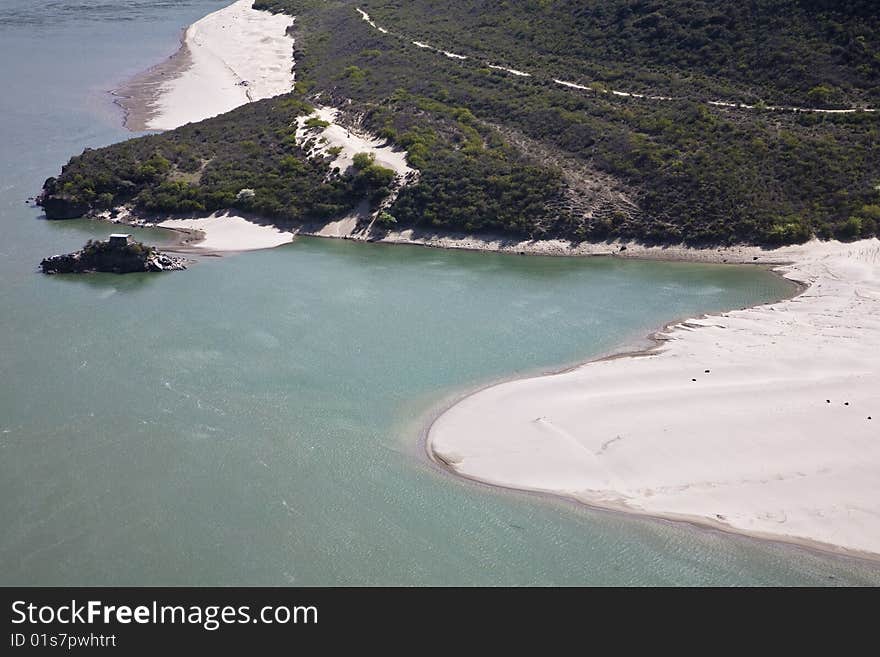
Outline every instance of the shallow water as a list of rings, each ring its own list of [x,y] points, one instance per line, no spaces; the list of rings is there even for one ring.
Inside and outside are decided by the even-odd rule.
[[[0,10],[0,83],[17,93],[0,94],[0,374],[0,584],[303,584],[789,584],[880,583],[880,567],[782,546],[587,509],[559,501],[497,490],[455,479],[427,463],[419,435],[432,410],[459,392],[495,379],[557,367],[637,342],[652,329],[675,317],[756,303],[784,295],[786,284],[760,269],[683,264],[518,257],[304,239],[276,250],[203,260],[186,272],[152,276],[43,277],[35,272],[40,259],[110,233],[108,226],[89,221],[47,222],[23,201],[74,152],[128,137],[104,90],[174,51],[180,27],[227,3],[220,1],[106,3],[7,1]],[[140,237],[157,243],[168,238],[161,231],[138,231]]]

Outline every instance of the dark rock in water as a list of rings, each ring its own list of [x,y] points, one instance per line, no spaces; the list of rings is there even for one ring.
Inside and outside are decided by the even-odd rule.
[[[89,212],[90,208],[89,204],[64,195],[47,195],[38,198],[38,204],[42,206],[48,219],[58,220],[78,218],[83,216]]]
[[[106,242],[89,240],[83,249],[75,253],[53,256],[43,260],[40,265],[43,273],[52,274],[99,272],[122,273],[175,271],[186,269],[185,260],[161,252],[150,246],[117,238]]]
[[[47,258],[42,261],[40,266],[43,272],[48,274],[65,273],[72,273],[78,271],[80,264],[79,252],[74,254],[58,255]]]
[[[147,259],[146,263],[146,271],[154,272],[165,271],[177,271],[187,269],[183,259],[173,257],[163,253],[158,252],[154,252],[154,255]]]
[[[49,177],[44,183],[41,193],[34,198],[36,205],[43,207],[47,218],[53,220],[62,220],[83,217],[94,209],[89,201],[74,194],[60,185],[57,178]]]

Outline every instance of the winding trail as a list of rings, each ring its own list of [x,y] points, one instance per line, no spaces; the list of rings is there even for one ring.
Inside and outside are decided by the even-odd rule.
[[[756,105],[720,100],[702,102],[712,106],[733,109],[757,111],[770,111],[795,113],[838,114],[873,113],[878,110],[874,108],[851,108],[825,109],[778,105]],[[554,84],[577,91],[602,94],[660,102],[687,100],[694,100],[688,98],[657,95],[650,95],[588,86],[558,78],[549,78]],[[452,59],[467,60],[468,56],[445,50],[420,41],[413,40],[408,37],[392,32],[385,28],[377,25],[370,15],[360,8],[356,8],[362,19],[375,29],[384,35],[397,37],[405,40],[421,49],[432,51]],[[540,80],[542,76],[487,61],[485,65],[492,69],[502,71],[519,78],[532,78]]]

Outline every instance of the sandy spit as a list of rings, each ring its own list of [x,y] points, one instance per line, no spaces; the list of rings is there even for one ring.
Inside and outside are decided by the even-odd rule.
[[[801,295],[777,303],[675,323],[656,335],[658,346],[646,352],[592,362],[566,372],[500,384],[470,395],[440,415],[428,431],[429,452],[441,463],[465,477],[505,487],[555,494],[591,505],[695,523],[736,532],[870,558],[880,558],[880,323],[880,241],[873,239],[854,243],[816,242],[761,253],[764,260],[790,263],[777,268],[785,277],[807,284]],[[743,261],[752,250],[743,246]]]
[[[293,41],[288,32],[294,21],[293,17],[281,14],[276,15],[252,9],[253,0],[238,0],[227,7],[212,13],[193,24],[185,31],[180,50],[167,61],[140,75],[114,93],[126,113],[126,126],[132,130],[167,130],[222,114],[245,104],[289,92],[293,85]]]

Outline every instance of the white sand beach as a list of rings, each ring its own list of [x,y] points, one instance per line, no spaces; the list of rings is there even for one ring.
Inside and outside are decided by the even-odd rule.
[[[191,243],[192,247],[201,251],[218,253],[227,252],[238,252],[271,248],[292,242],[294,238],[294,233],[283,231],[273,226],[257,224],[239,216],[227,214],[215,214],[204,218],[190,219],[173,219],[160,222],[157,226],[173,230],[196,231],[202,235],[202,239]]]
[[[156,98],[151,101],[150,116],[144,125],[153,130],[168,130],[227,112],[247,103],[275,96],[290,91],[293,85],[293,39],[286,33],[294,20],[292,16],[253,10],[253,0],[240,0],[199,20],[186,30],[183,47],[188,53],[188,64],[170,80],[159,85]]]
[[[566,372],[494,385],[464,399],[439,416],[430,429],[427,442],[433,455],[461,475],[501,486],[553,493],[593,505],[694,522],[732,531],[880,558],[880,241],[873,239],[849,244],[817,242],[779,249],[761,258],[791,261],[779,271],[809,286],[798,296],[778,303],[676,323],[657,334],[657,346],[645,352],[592,362]]]

